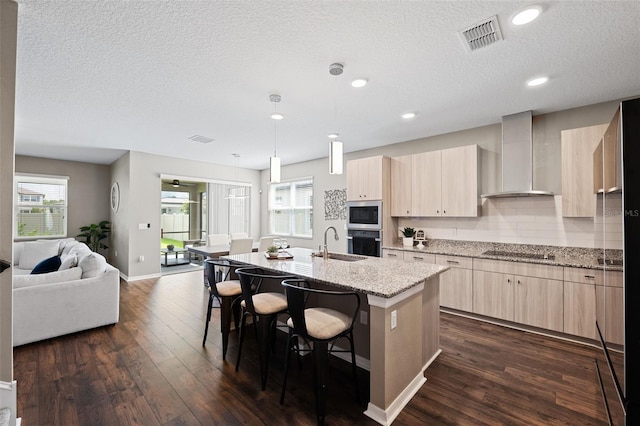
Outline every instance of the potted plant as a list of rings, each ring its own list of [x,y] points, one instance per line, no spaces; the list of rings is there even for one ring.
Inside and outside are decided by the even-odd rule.
[[[84,242],[92,251],[97,252],[101,249],[108,249],[108,247],[101,241],[107,238],[110,231],[110,221],[105,220],[97,224],[93,224],[86,226],[79,227],[82,233],[76,236],[80,238],[85,238]]]
[[[403,246],[413,246],[414,238],[416,232],[414,228],[412,227],[406,227],[402,230],[403,238]]]
[[[278,254],[278,248],[274,245],[272,245],[268,247],[266,251],[269,257],[272,258],[277,258]]]

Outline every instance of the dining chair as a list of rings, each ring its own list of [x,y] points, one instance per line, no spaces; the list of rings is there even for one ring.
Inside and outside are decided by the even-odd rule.
[[[284,402],[291,351],[295,349],[299,353],[298,338],[302,338],[310,348],[312,355],[314,386],[317,420],[318,425],[324,424],[327,389],[326,380],[330,353],[339,352],[350,352],[355,390],[359,405],[361,401],[356,368],[353,329],[360,307],[360,298],[357,292],[349,291],[333,291],[311,288],[308,282],[304,279],[287,279],[281,282],[285,289],[288,309],[290,317],[287,323],[289,328],[284,376],[281,393],[280,404]],[[322,306],[314,307],[306,307],[311,294],[317,296],[314,300],[332,303],[333,306],[344,306],[349,314]],[[343,338],[349,342],[350,350],[334,349],[335,342]]]
[[[243,239],[248,238],[248,234],[244,232],[240,232],[236,233],[231,233],[231,240],[239,239]]]
[[[285,279],[291,279],[295,277],[274,274],[258,267],[248,267],[235,269],[240,281],[242,295],[240,332],[236,366],[236,371],[239,370],[243,344],[246,333],[247,317],[250,316],[255,324],[259,351],[261,382],[261,389],[265,391],[268,372],[270,349],[275,348],[276,332],[276,321],[278,315],[287,311],[287,299],[283,293],[273,292],[261,292],[261,287],[266,280],[274,280],[280,282]]]
[[[262,237],[260,238],[258,251],[260,252],[264,252],[268,249],[267,248],[273,245],[275,237],[272,236],[268,237],[270,236],[266,237]]]
[[[239,239],[232,240],[230,246],[229,251],[229,255],[251,253],[253,248],[253,240],[250,238],[245,238]]]
[[[208,259],[206,262],[209,292],[206,321],[202,345],[205,346],[213,305],[213,300],[218,299],[220,310],[220,319],[223,349],[223,361],[226,357],[231,323],[231,317],[233,313],[236,331],[238,328],[240,313],[240,309],[241,287],[238,279],[232,279],[236,276],[234,272],[238,265],[232,261],[227,259]]]
[[[227,234],[209,234],[207,238],[207,244],[211,246],[216,245],[225,245],[229,244],[229,235]]]

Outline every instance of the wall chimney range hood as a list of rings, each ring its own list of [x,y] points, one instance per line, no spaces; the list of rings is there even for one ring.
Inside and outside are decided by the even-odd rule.
[[[487,198],[524,197],[541,196],[554,196],[552,192],[537,190],[533,190],[533,160],[532,137],[532,111],[523,112],[502,117],[502,192],[484,194],[480,197]]]

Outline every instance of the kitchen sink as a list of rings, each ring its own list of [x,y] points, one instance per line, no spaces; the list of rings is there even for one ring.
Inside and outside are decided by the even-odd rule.
[[[482,253],[483,255],[492,256],[512,257],[517,258],[527,259],[546,260],[555,260],[555,256],[551,254],[537,253],[515,252],[495,250],[489,250]]]
[[[356,255],[340,253],[334,253],[330,252],[327,256],[331,259],[351,262],[358,261],[366,259],[366,257]],[[314,252],[311,256],[318,257],[323,257],[323,256],[322,252]]]

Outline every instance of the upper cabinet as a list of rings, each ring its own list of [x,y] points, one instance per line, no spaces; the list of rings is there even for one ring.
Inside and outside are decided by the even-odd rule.
[[[427,152],[405,156],[392,158],[391,167],[391,182],[393,190],[391,194],[391,215],[399,217],[417,217],[446,216],[457,217],[478,215],[478,149],[477,144],[438,151]]]
[[[383,200],[383,184],[384,156],[371,157],[348,161],[346,169],[347,171],[347,201]]]
[[[622,158],[620,120],[620,111],[618,108],[613,118],[596,148],[593,154],[593,193],[607,193],[620,192],[622,187]]]
[[[561,131],[562,192],[562,216],[567,217],[593,217],[595,213],[595,198],[593,194],[594,170],[592,163],[593,152],[607,129],[607,124],[585,127]]]

